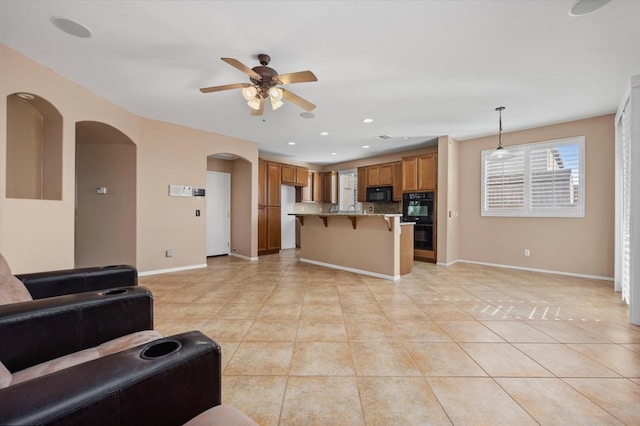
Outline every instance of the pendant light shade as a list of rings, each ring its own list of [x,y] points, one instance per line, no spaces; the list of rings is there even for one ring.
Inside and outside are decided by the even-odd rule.
[[[502,128],[502,121],[501,116],[502,112],[506,107],[497,107],[495,110],[499,112],[499,140],[498,147],[487,157],[491,161],[504,161],[516,157],[516,155],[508,150],[502,146],[501,138]]]

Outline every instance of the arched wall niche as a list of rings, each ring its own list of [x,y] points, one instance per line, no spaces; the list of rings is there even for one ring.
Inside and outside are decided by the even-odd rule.
[[[37,95],[23,92],[17,92],[7,96],[6,191],[6,198],[54,200],[62,200],[62,130],[63,118],[59,111],[47,100]]]
[[[126,134],[109,124],[93,121],[81,121],[76,123],[76,205],[75,228],[75,265],[78,267],[120,264],[136,265],[136,245],[137,215],[136,202],[137,146]]]
[[[231,219],[230,228],[230,253],[250,258],[251,257],[251,218],[252,204],[251,200],[252,178],[252,165],[251,161],[241,156],[228,152],[223,152],[219,153],[214,153],[207,156],[207,171],[214,171],[228,173],[231,175],[231,188],[230,213]]]

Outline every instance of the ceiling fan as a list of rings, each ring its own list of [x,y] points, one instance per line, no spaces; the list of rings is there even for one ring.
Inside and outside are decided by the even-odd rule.
[[[310,70],[278,75],[273,68],[268,67],[271,58],[265,54],[259,54],[258,59],[261,65],[251,69],[234,58],[221,58],[221,60],[241,71],[249,76],[251,83],[241,83],[201,88],[200,92],[207,93],[241,88],[243,96],[252,110],[251,115],[262,115],[264,107],[265,100],[269,99],[274,110],[278,109],[284,104],[283,100],[289,101],[307,111],[315,110],[315,105],[290,91],[276,86],[288,84],[317,81],[317,77]]]

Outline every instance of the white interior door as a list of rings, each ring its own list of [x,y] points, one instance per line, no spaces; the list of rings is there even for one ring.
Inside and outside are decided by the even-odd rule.
[[[295,216],[289,216],[289,213],[294,213],[295,197],[295,189],[293,186],[281,185],[281,248],[284,249],[296,248],[295,239],[295,223],[296,221]]]
[[[225,255],[229,253],[230,229],[230,174],[217,172],[207,172],[206,203],[207,219],[207,236],[206,240],[207,244],[207,256]]]

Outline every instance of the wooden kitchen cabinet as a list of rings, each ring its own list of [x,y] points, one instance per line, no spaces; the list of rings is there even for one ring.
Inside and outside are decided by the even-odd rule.
[[[299,187],[304,187],[308,186],[308,181],[309,169],[305,167],[295,166],[290,165],[286,164],[281,164],[281,184]]]
[[[296,181],[296,168],[297,167],[283,164],[280,166],[281,170],[281,183],[285,185],[295,185]]]
[[[318,172],[309,172],[310,177],[309,180],[311,188],[310,192],[312,193],[312,197],[313,201],[319,202],[323,202],[323,177],[322,173]]]
[[[383,164],[378,166],[379,172],[379,186],[389,186],[393,185],[393,166],[390,162],[389,164]]]
[[[258,209],[258,255],[265,253],[267,249],[267,211],[265,206],[259,206]]]
[[[280,189],[282,174],[282,169],[280,164],[259,160],[258,173],[259,186],[258,207],[258,255],[276,253],[280,250],[281,244]]]
[[[422,155],[406,157],[403,158],[403,192],[420,191],[435,191],[437,187],[437,153],[427,153]]]
[[[358,184],[357,193],[357,202],[366,202],[366,198],[367,176],[367,167],[361,167],[357,169],[357,186]]]
[[[281,164],[268,162],[267,165],[267,181],[266,185],[267,189],[267,206],[280,206],[280,195],[281,173]]]
[[[321,203],[330,203],[334,204],[338,203],[338,173],[335,171],[330,171],[321,173],[322,186],[322,190]]]
[[[380,186],[380,170],[378,166],[370,166],[366,168],[367,182],[367,187],[376,186]]]
[[[403,166],[402,162],[396,162],[392,164],[393,176],[392,187],[393,185],[392,197],[393,201],[402,201],[403,186]]]
[[[416,191],[418,186],[417,185],[417,157],[413,156],[414,157],[409,157],[403,158],[403,192],[412,191]]]
[[[267,245],[265,254],[278,253],[281,247],[281,207],[266,207]]]
[[[295,184],[296,186],[300,186],[307,187],[309,184],[309,169],[305,167],[296,167],[295,170]]]
[[[418,179],[418,190],[434,191],[436,190],[437,176],[437,154],[432,153],[419,156],[418,161],[417,173]]]
[[[259,183],[258,192],[258,205],[262,206],[266,205],[267,195],[267,163],[263,160],[259,159],[258,166],[258,179]]]

